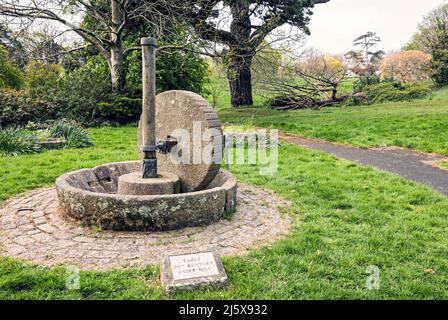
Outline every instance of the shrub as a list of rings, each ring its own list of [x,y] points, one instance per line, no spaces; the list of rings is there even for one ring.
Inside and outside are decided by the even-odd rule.
[[[72,148],[83,148],[88,147],[93,145],[90,137],[87,131],[86,131],[79,125],[73,121],[69,121],[64,119],[56,122],[49,129],[49,135],[53,138],[60,138],[65,139],[67,147]]]
[[[45,122],[47,120],[58,119],[65,113],[59,102],[54,96],[36,96],[34,97],[25,91],[7,90],[0,90],[0,126],[6,126],[10,125],[19,126],[23,126],[31,121],[37,123]]]
[[[12,62],[8,60],[8,52],[4,47],[0,45],[0,88],[13,88],[18,89],[23,86],[23,77],[22,73],[18,67]]]
[[[353,85],[353,89],[355,93],[359,93],[363,91],[365,87],[373,85],[379,84],[381,80],[379,76],[375,73],[367,73],[359,78]]]
[[[85,65],[71,72],[66,74],[62,80],[61,89],[58,95],[58,100],[63,102],[66,112],[65,117],[77,120],[87,125],[98,125],[103,120],[96,118],[97,103],[101,101],[106,101],[110,100],[111,88],[111,83],[107,64],[104,59],[98,56],[94,56],[89,58]]]
[[[363,91],[369,103],[378,103],[390,101],[402,101],[425,98],[427,96],[432,92],[429,86],[418,82],[407,83],[393,82],[384,82],[374,85],[366,86]]]
[[[75,121],[71,120],[62,119],[54,123],[49,129],[49,133],[50,137],[55,138],[61,138],[66,141],[67,147],[72,148],[81,148],[88,147],[93,145],[89,134],[78,124]]]
[[[52,95],[56,94],[59,90],[60,80],[63,74],[64,70],[62,66],[57,64],[53,64],[45,62],[39,61],[32,61],[26,65],[25,70],[25,78],[26,88],[29,93],[33,96],[37,96],[41,97],[47,95]]]
[[[191,54],[186,54],[176,51],[171,52],[160,52],[157,56],[156,63],[157,75],[157,91],[161,92],[169,90],[186,90],[195,92],[199,94],[206,93],[205,85],[208,73],[208,65],[206,60],[197,55]],[[128,94],[134,95],[140,95],[142,82],[141,75],[141,52],[135,51],[128,56],[126,62],[127,69],[126,78],[126,83]]]
[[[40,148],[37,137],[31,134],[28,134],[22,131],[17,127],[10,127],[6,128],[0,128],[0,154],[8,156],[16,156],[21,154],[32,153],[40,151]]]
[[[99,117],[105,121],[117,122],[121,124],[125,124],[131,122],[137,121],[141,115],[142,105],[142,99],[136,98],[131,98],[123,96],[119,96],[114,98],[111,102],[101,102],[97,104],[97,109],[95,117]]]

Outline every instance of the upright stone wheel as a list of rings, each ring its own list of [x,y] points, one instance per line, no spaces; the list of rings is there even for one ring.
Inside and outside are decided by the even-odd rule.
[[[180,179],[181,192],[190,192],[204,189],[215,178],[219,171],[222,157],[223,135],[220,121],[217,115],[205,99],[199,95],[189,91],[173,90],[156,95],[156,135],[157,141],[165,139],[169,136],[176,138],[178,143],[170,154],[164,155],[158,152],[157,157],[159,170],[176,174]],[[138,131],[138,147],[142,146],[142,130],[140,119]],[[140,150],[140,158],[144,157]]]

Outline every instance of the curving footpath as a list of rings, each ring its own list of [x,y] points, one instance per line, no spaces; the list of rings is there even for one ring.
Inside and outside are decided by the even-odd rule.
[[[317,139],[303,138],[292,134],[280,133],[279,138],[288,142],[315,150],[327,152],[337,157],[356,162],[362,165],[374,167],[379,169],[397,174],[405,178],[430,187],[440,192],[445,195],[448,195],[448,171],[435,166],[435,162],[447,158],[443,156],[413,151],[408,149],[399,148],[395,147],[391,148],[363,149],[324,141]]]

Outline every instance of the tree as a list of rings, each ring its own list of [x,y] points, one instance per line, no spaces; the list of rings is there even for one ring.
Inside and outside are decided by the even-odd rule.
[[[123,63],[125,56],[131,51],[124,48],[123,37],[135,23],[150,23],[158,19],[153,17],[159,10],[155,7],[164,5],[167,0],[154,1],[132,0],[72,0],[68,1],[54,0],[38,0],[28,1],[2,0],[0,7],[0,16],[29,20],[44,20],[57,22],[66,28],[63,32],[72,31],[86,41],[87,45],[93,45],[107,62],[110,70],[112,87],[115,92],[121,92],[124,88],[125,76],[123,72]],[[95,20],[94,26],[78,22],[80,15]]]
[[[417,32],[415,33],[409,43],[406,44],[404,48],[406,50],[419,50],[429,54],[431,54],[433,49],[433,45],[437,43],[442,39],[444,34],[448,32],[448,4],[443,4],[425,15],[421,23],[419,24]]]
[[[254,58],[251,68],[253,86],[264,82],[268,79],[274,74],[274,75],[278,73],[280,69],[282,60],[282,52],[273,48],[267,41],[263,41]]]
[[[431,74],[431,55],[425,53],[421,51],[411,50],[409,51],[405,51],[385,57],[380,66],[381,77],[384,79],[390,79],[405,82],[424,80],[429,79]]]
[[[58,64],[63,60],[64,54],[64,49],[62,45],[56,42],[56,38],[60,35],[59,30],[48,25],[42,24],[39,29],[32,32],[21,32],[21,35],[17,37],[17,42],[19,40],[25,50],[26,58],[29,61],[40,61],[52,64]]]
[[[441,86],[448,85],[448,34],[443,34],[445,35],[441,35],[438,41],[432,45],[431,51],[432,53],[432,61],[431,65],[432,73],[432,78],[436,85]]]
[[[231,93],[231,104],[236,107],[243,105],[253,105],[251,67],[255,54],[265,38],[276,29],[285,24],[290,24],[309,34],[307,26],[314,5],[328,2],[329,0],[228,0],[221,1],[216,0],[198,0],[191,6],[183,6],[181,15],[185,17],[198,35],[204,40],[218,43],[226,48],[222,53],[227,70],[227,76]],[[229,29],[227,29],[222,21],[229,22]],[[229,12],[230,16],[224,17],[222,12]]]
[[[308,57],[299,62],[293,61],[292,65],[287,65],[282,67],[283,71],[277,76],[273,76],[268,83],[267,89],[278,97],[271,102],[271,107],[279,109],[291,109],[327,106],[343,101],[345,97],[338,97],[338,88],[342,81],[346,79],[347,75],[347,67],[340,58],[324,55],[318,52],[311,52]]]
[[[410,48],[416,48],[432,55],[432,61],[431,65],[432,71],[432,77],[435,83],[440,86],[447,85],[448,83],[448,4],[445,4],[438,7],[425,16],[419,26],[418,31],[413,37],[412,41],[405,47]]]
[[[381,41],[381,38],[375,33],[370,31],[360,36],[353,41],[353,45],[360,49],[351,51],[345,54],[345,57],[351,62],[352,66],[351,70],[356,74],[360,76],[366,75],[374,73],[378,70],[378,66],[383,57],[385,52],[381,50],[376,50],[376,48]]]
[[[0,23],[0,43],[8,52],[10,58],[15,61],[18,66],[22,69],[28,62],[28,57],[25,49],[22,43],[18,40],[16,35],[5,25]]]
[[[59,82],[63,75],[63,68],[61,65],[48,63],[44,61],[39,61],[35,60],[28,63],[25,68],[25,80],[26,88],[29,93],[34,96],[54,95],[58,92]]]
[[[8,53],[6,49],[0,44],[0,88],[13,88],[18,89],[22,87],[23,83],[23,76],[19,68],[13,62],[8,59]]]

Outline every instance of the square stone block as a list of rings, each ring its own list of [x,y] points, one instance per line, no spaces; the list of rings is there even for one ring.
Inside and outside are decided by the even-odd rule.
[[[162,257],[161,266],[161,283],[168,293],[172,293],[179,290],[191,290],[200,287],[214,286],[215,287],[226,287],[228,279],[224,267],[220,258],[216,251],[203,251],[205,252],[185,253],[167,253]]]

